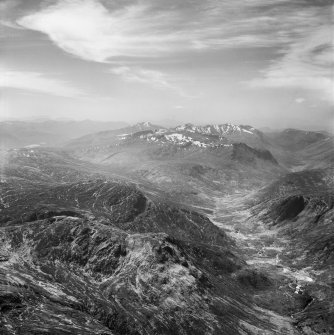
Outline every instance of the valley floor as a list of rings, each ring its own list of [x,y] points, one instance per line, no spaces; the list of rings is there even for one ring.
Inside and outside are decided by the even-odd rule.
[[[225,231],[236,243],[236,252],[245,260],[249,267],[269,278],[269,280],[275,284],[262,291],[262,287],[259,287],[258,293],[255,289],[254,301],[258,306],[263,306],[258,309],[259,315],[274,325],[277,331],[273,331],[273,334],[302,334],[294,325],[296,320],[294,315],[297,311],[292,309],[289,313],[283,308],[283,304],[290,300],[297,300],[304,295],[304,287],[315,282],[319,273],[310,267],[306,268],[302,268],[298,266],[298,259],[293,260],[293,247],[288,239],[280,233],[279,227],[269,227],[254,216],[250,208],[249,203],[254,194],[243,195],[239,193],[222,197],[215,197],[215,207],[213,213],[208,215],[211,221],[217,226]],[[269,334],[253,327],[249,327],[250,334]],[[311,298],[307,299],[305,306],[299,307],[303,309],[312,302]],[[303,329],[303,333],[314,334],[311,330]],[[270,295],[273,300],[269,299]]]

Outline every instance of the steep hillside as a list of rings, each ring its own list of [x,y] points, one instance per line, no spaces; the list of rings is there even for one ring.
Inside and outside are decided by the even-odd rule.
[[[240,144],[234,144],[233,147],[232,159],[238,161],[245,163],[253,164],[257,161],[261,161],[270,163],[274,165],[278,165],[277,161],[273,156],[270,151],[266,150],[259,150],[252,148],[247,145],[243,143],[238,143]]]
[[[325,168],[332,167],[334,163],[334,137],[328,137],[326,138],[311,144],[306,147],[302,150],[301,150],[300,154],[303,160],[306,164],[307,168]]]
[[[312,329],[317,334],[330,333],[334,331],[333,305],[334,297],[333,293],[334,253],[334,181],[332,169],[319,169],[317,170],[307,170],[287,175],[261,191],[259,204],[253,207],[253,213],[261,220],[274,229],[278,230],[280,236],[285,237],[289,242],[288,249],[284,256],[286,262],[292,268],[299,269],[309,278],[307,284],[297,283],[302,290],[307,292],[310,297],[310,301],[303,311],[295,315],[296,323],[300,329]]]
[[[278,145],[286,150],[291,151],[295,151],[303,149],[310,145],[325,139],[329,136],[321,132],[307,131],[300,130],[296,129],[287,129],[283,131],[276,133],[271,133],[265,134],[270,138]]]
[[[266,138],[268,143],[267,147],[281,164],[293,171],[300,171],[304,169],[321,168],[330,167],[334,160],[334,139],[332,135],[323,132],[305,131],[293,129],[288,129],[281,132],[271,133],[265,133]]]
[[[272,321],[273,317],[264,311],[258,316],[247,293],[247,289],[233,279],[233,273],[244,266],[230,255],[220,251],[172,239],[164,234],[128,234],[100,221],[86,220],[65,216],[36,221],[20,226],[9,227],[0,231],[1,238],[4,242],[1,246],[0,280],[4,289],[0,288],[1,328],[2,334],[28,333],[33,334],[185,334],[226,334],[249,333],[248,329],[265,329],[268,334],[281,334],[282,329]]]

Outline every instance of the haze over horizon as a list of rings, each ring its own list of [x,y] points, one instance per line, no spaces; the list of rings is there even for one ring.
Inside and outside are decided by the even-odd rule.
[[[257,127],[316,129],[333,130],[333,47],[332,0],[286,0],[270,1],[256,0],[227,2],[214,0],[164,1],[142,0],[138,1],[74,0],[1,0],[0,4],[1,74],[1,103],[0,120],[11,118],[30,119],[38,117],[122,121],[132,123],[143,121],[205,124],[230,122],[240,124],[250,124]]]

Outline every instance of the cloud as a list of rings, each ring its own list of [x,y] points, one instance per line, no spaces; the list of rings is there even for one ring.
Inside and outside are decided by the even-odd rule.
[[[267,1],[265,7],[262,0],[236,0],[232,2],[211,0],[206,1],[194,0],[191,6],[185,6],[181,2],[175,1],[168,3],[150,0],[119,5],[105,1],[103,5],[99,0],[60,0],[55,4],[49,5],[37,11],[19,18],[17,22],[21,27],[41,32],[47,35],[53,43],[68,53],[85,60],[99,62],[108,62],[111,58],[124,57],[159,57],[182,52],[204,52],[211,49],[216,49],[246,47],[263,47],[276,46],[289,42],[304,29],[315,26],[319,21],[314,10],[298,8],[298,11],[290,9],[290,2],[286,0]],[[277,6],[282,3],[286,6]]]
[[[5,15],[6,14],[14,8],[18,6],[20,3],[20,1],[16,0],[2,0],[0,3],[0,12],[1,16]]]
[[[64,81],[52,78],[49,78],[40,73],[36,72],[26,72],[16,71],[0,68],[1,75],[0,82],[0,88],[11,88],[18,89],[59,96],[64,97],[75,97],[84,96],[83,92]]]
[[[155,88],[160,89],[165,89],[173,91],[179,95],[185,97],[191,97],[184,93],[182,89],[178,85],[172,82],[174,81],[171,76],[167,74],[160,71],[142,68],[140,67],[118,66],[120,67],[115,67],[109,70],[111,73],[121,77],[125,81],[129,82],[147,84]]]
[[[16,22],[10,19],[11,15],[12,17],[12,12],[20,5],[20,1],[16,0],[3,0],[5,1],[0,1],[0,26],[2,26],[2,28],[0,31],[0,36],[6,36],[6,34],[3,28],[22,29]]]
[[[125,81],[132,82],[146,83],[159,88],[174,88],[174,86],[169,83],[167,79],[167,75],[159,71],[140,68],[133,68],[126,66],[116,67],[111,69],[110,72],[117,75],[121,76]]]
[[[262,76],[249,82],[250,87],[265,87],[290,88],[292,87],[315,91],[320,95],[322,99],[334,103],[334,80],[333,76],[334,60],[333,58],[334,50],[333,40],[331,27],[327,26],[322,26],[303,39],[293,44],[285,51],[285,55],[280,59],[274,62],[266,69],[262,71]]]
[[[305,98],[299,97],[295,99],[295,102],[299,104],[303,103],[305,100]]]
[[[0,25],[4,27],[15,29],[24,29],[21,27],[17,24],[16,23],[9,20],[4,20],[0,19]]]
[[[134,4],[111,12],[98,1],[92,0],[63,0],[38,12],[23,17],[16,22],[23,27],[42,32],[48,35],[55,44],[67,52],[83,59],[99,62],[106,62],[110,57],[123,56],[134,56],[151,57],[173,50],[175,42],[179,39],[174,35],[166,31],[168,26],[173,24],[174,16],[167,13],[161,13],[151,17],[147,6],[142,4]]]

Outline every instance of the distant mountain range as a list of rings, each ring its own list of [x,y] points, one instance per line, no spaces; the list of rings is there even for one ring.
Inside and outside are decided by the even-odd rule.
[[[321,154],[324,156],[328,155],[327,162],[330,162],[331,153],[333,148],[333,137],[328,134],[320,132],[315,132],[292,129],[288,129],[277,133],[264,133],[248,125],[218,124],[203,126],[197,126],[189,123],[172,128],[166,128],[155,125],[148,122],[144,122],[135,125],[115,130],[110,130],[92,134],[67,142],[66,147],[75,150],[84,150],[87,152],[95,153],[95,156],[100,156],[103,152],[107,155],[116,153],[115,148],[117,148],[117,152],[122,151],[136,145],[145,146],[147,149],[156,147],[160,147],[160,151],[164,150],[164,155],[175,154],[183,150],[185,152],[208,149],[216,149],[220,148],[220,150],[231,148],[235,143],[243,143],[257,150],[269,150],[279,163],[288,168],[295,165],[298,166],[303,165],[303,158],[316,153],[318,146],[321,146]]]
[[[79,146],[83,144],[106,145],[121,144],[136,139],[144,140],[151,143],[170,144],[181,146],[188,146],[190,145],[200,147],[214,147],[239,142],[243,142],[263,147],[262,133],[250,126],[238,126],[230,124],[199,126],[191,125],[190,123],[172,128],[166,128],[146,122],[142,122],[130,127],[93,134],[76,139],[69,143],[70,146]]]
[[[214,124],[203,126],[194,125],[190,123],[185,124],[172,128],[167,128],[147,122],[144,122],[114,130],[112,129],[91,135],[78,140],[78,142],[87,140],[92,140],[96,139],[102,141],[113,140],[116,135],[122,137],[119,139],[123,140],[141,131],[149,131],[145,134],[149,141],[153,134],[160,135],[160,139],[164,138],[165,140],[175,142],[181,145],[192,141],[192,137],[201,136],[209,136],[212,141],[217,140],[224,141],[224,139],[228,139],[233,142],[253,141],[261,146],[268,144],[271,141],[285,149],[292,150],[300,149],[305,147],[320,140],[331,138],[331,135],[324,132],[317,132],[292,129],[288,129],[278,132],[263,132],[248,125],[234,125],[229,123],[223,124]],[[194,145],[199,145],[196,141]],[[183,137],[187,134],[188,138]],[[74,139],[73,144],[76,143]],[[292,142],[294,145],[290,146]]]
[[[135,137],[152,142],[185,146],[212,147],[235,143],[244,143],[253,147],[263,149],[270,149],[274,146],[290,151],[304,150],[307,146],[314,145],[321,141],[325,142],[334,139],[329,133],[289,129],[277,132],[263,132],[249,125],[217,124],[212,124],[201,126],[188,123],[173,128],[167,128],[147,122],[143,122],[130,126],[123,122],[105,122],[86,120],[82,121],[64,120],[39,120],[34,122],[22,121],[8,121],[0,122],[0,145],[4,148],[15,148],[27,146],[51,146],[68,144],[74,146],[82,144],[93,145],[111,145],[128,141]]]

